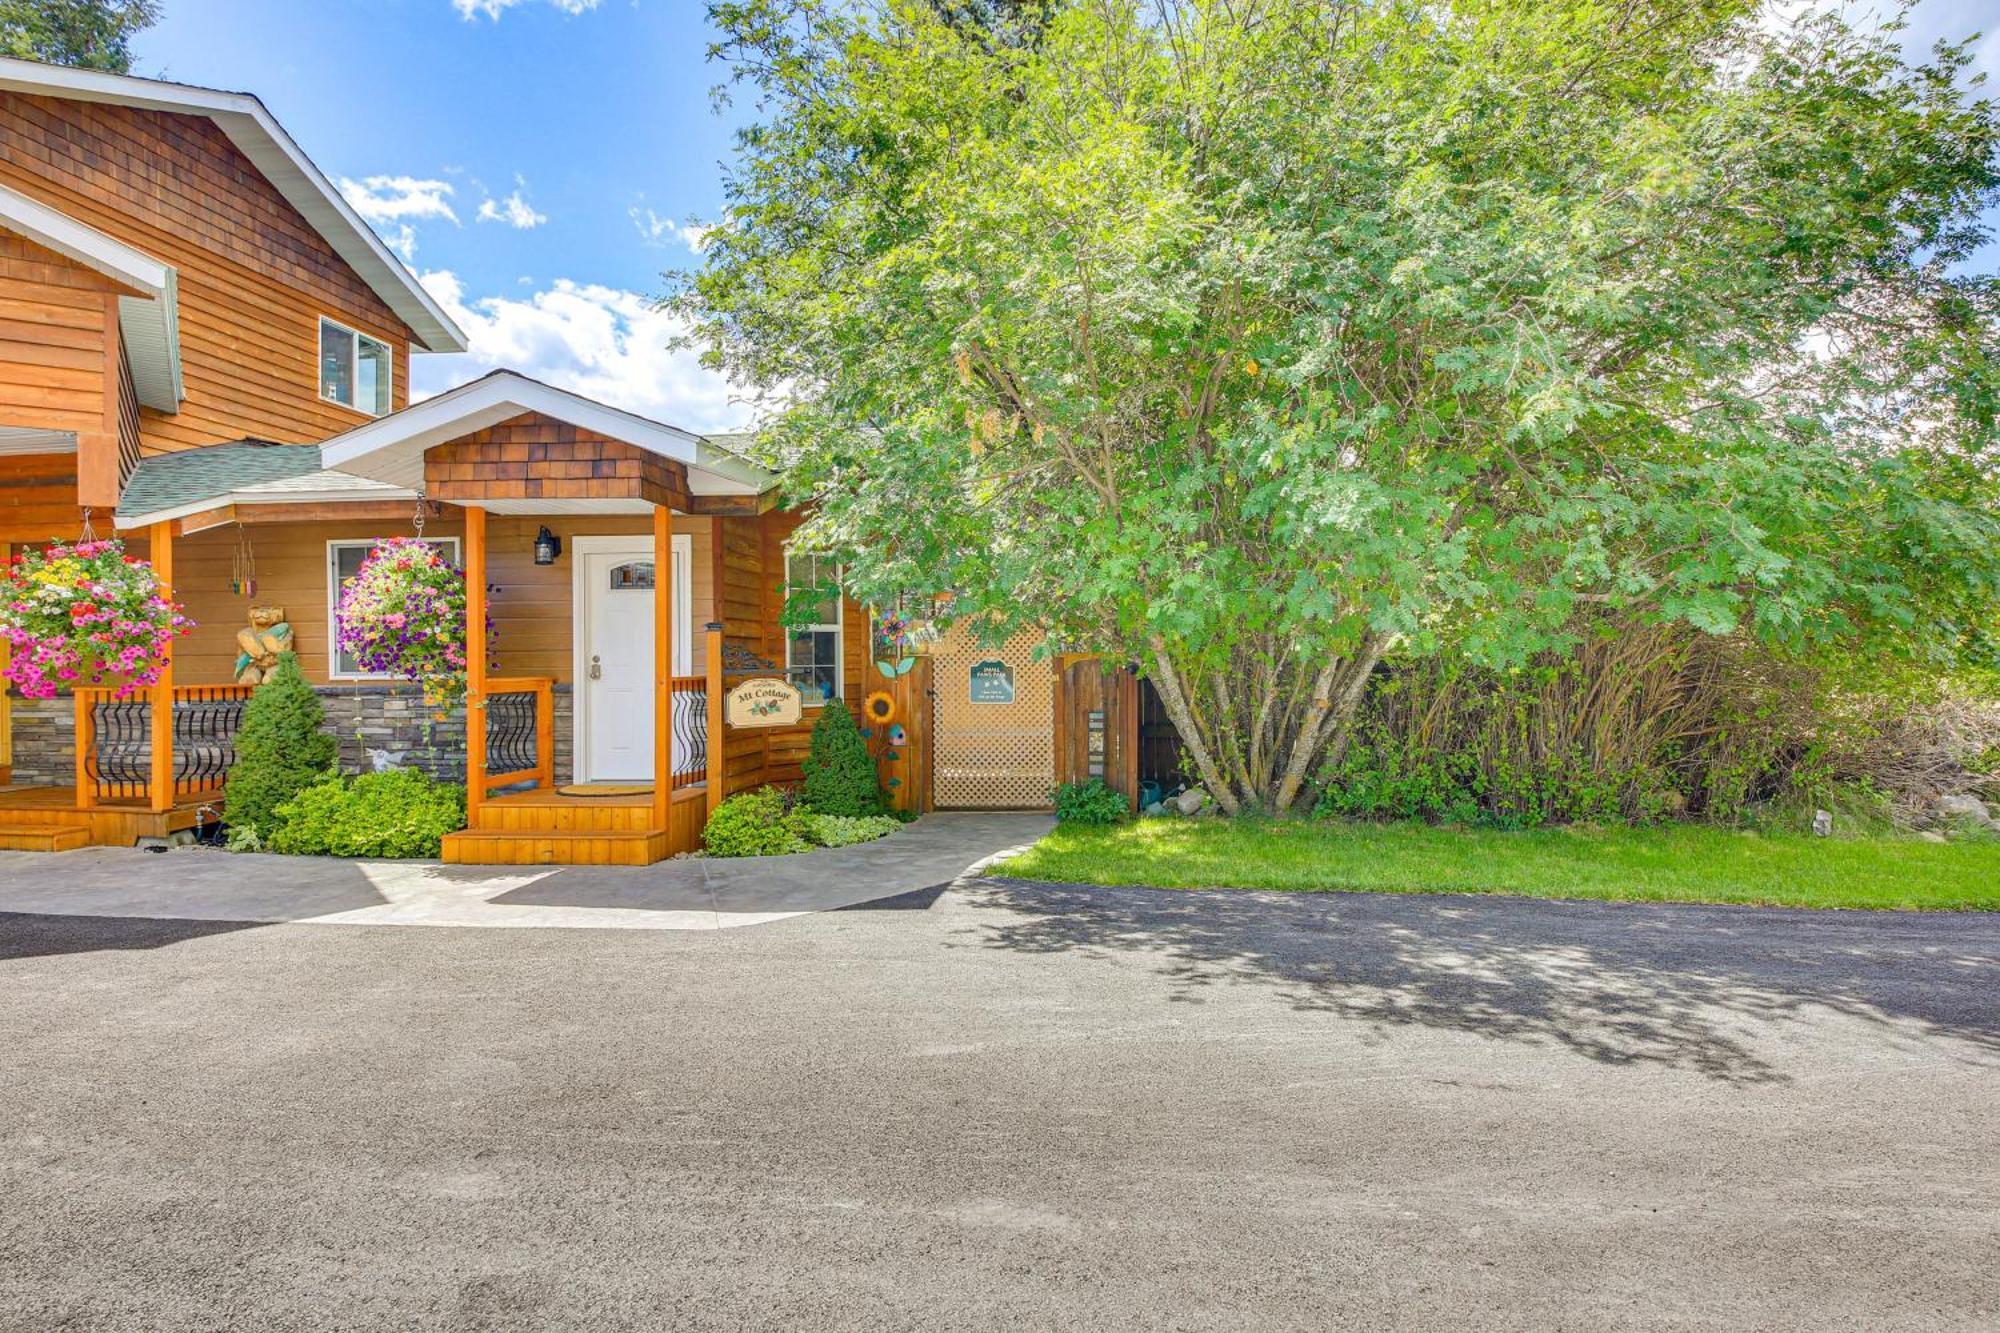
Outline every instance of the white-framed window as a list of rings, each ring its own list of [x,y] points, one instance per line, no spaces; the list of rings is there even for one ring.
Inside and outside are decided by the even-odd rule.
[[[393,350],[390,345],[322,316],[319,325],[319,369],[321,398],[373,416],[387,415],[392,407]]]
[[[796,592],[825,589],[829,594],[815,603],[811,621],[786,626],[786,665],[790,679],[802,689],[807,706],[816,706],[842,696],[842,648],[841,599],[838,591],[840,568],[833,560],[810,553],[786,553],[786,590],[788,605]]]
[[[340,649],[337,613],[342,589],[357,575],[369,552],[378,544],[377,539],[327,541],[329,675],[331,679],[363,680],[384,678],[386,673],[362,670],[351,654]],[[459,538],[435,538],[429,542],[456,565],[462,564]]]

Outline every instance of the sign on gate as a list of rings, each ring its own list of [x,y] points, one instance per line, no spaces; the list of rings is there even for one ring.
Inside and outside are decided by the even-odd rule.
[[[724,718],[730,725],[738,727],[784,726],[799,722],[802,716],[803,701],[800,689],[788,681],[774,677],[757,677],[743,681],[729,692],[724,701]]]
[[[969,699],[971,703],[988,704],[1013,704],[1016,698],[1013,670],[1003,661],[989,659],[973,664],[969,674]]]

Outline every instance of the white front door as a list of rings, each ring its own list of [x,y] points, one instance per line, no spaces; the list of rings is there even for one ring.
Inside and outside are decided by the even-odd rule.
[[[575,540],[578,628],[575,676],[576,738],[576,780],[642,782],[654,777],[653,740],[656,702],[653,679],[655,571],[651,538],[636,537],[580,537]],[[691,662],[690,538],[676,537],[673,544],[674,670],[685,674]]]

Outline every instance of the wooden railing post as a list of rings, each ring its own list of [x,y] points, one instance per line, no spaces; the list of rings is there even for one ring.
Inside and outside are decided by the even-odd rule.
[[[537,765],[537,784],[541,789],[550,790],[555,787],[555,734],[552,678],[543,678],[536,688]]]
[[[705,646],[707,752],[706,767],[706,811],[711,816],[725,798],[724,781],[724,738],[723,625],[717,621],[706,625]]]
[[[465,714],[467,766],[467,826],[478,827],[477,813],[486,796],[487,751],[486,698],[488,671],[487,612],[487,511],[473,504],[465,508],[466,651],[467,687]]]
[[[89,691],[80,689],[74,692],[74,764],[76,809],[89,810],[96,807],[94,780],[92,780],[90,760],[95,748],[95,708],[94,697]]]
[[[163,661],[160,675],[151,692],[150,725],[151,763],[147,796],[150,809],[156,813],[172,810],[175,798],[173,702],[174,696],[173,646],[171,641],[162,649]],[[174,578],[173,520],[151,525],[149,557],[163,596],[172,599]]]

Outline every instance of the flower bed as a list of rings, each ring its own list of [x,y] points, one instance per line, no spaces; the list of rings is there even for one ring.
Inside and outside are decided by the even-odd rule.
[[[114,684],[118,697],[126,697],[159,681],[173,636],[189,632],[194,625],[168,597],[149,563],[127,555],[122,541],[103,540],[30,549],[6,564],[0,583],[0,632],[12,648],[6,674],[25,697],[45,699],[78,687]]]

